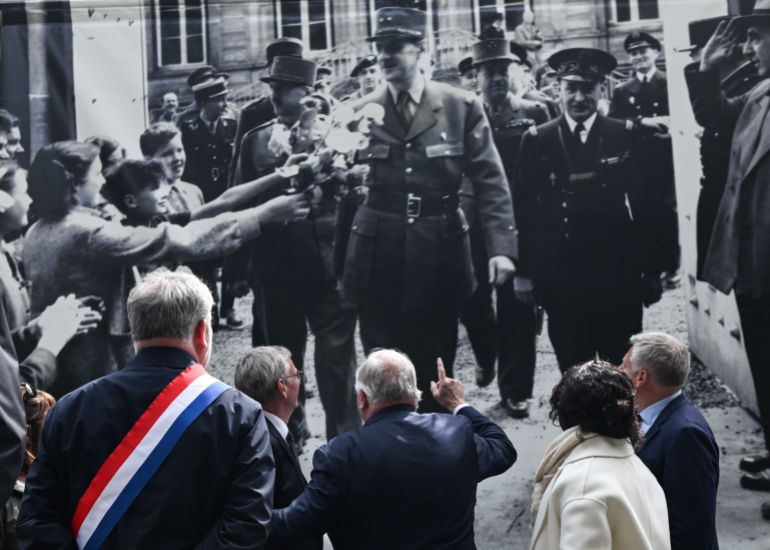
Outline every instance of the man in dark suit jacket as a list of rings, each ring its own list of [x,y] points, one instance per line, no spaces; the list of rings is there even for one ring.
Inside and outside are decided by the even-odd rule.
[[[365,424],[361,429],[340,435],[315,452],[312,478],[308,486],[289,508],[275,511],[271,523],[272,535],[278,542],[285,543],[313,534],[327,532],[336,550],[390,550],[395,549],[470,550],[475,548],[473,526],[477,482],[506,471],[515,462],[516,452],[503,430],[464,401],[462,384],[446,376],[442,363],[438,361],[439,381],[431,383],[434,399],[455,414],[419,414],[415,412],[420,397],[414,366],[406,356],[393,350],[379,350],[369,355],[356,373],[358,407]]]
[[[602,116],[596,112],[602,82],[616,64],[615,58],[605,51],[585,48],[571,48],[554,53],[548,60],[559,76],[564,114],[556,120],[531,128],[524,134],[519,155],[519,172],[513,183],[514,208],[519,229],[519,289],[534,288],[535,298],[548,314],[548,328],[561,371],[599,355],[615,364],[620,362],[627,348],[628,338],[642,328],[642,307],[660,299],[660,272],[652,229],[658,209],[653,196],[642,189],[631,124]],[[531,278],[531,284],[522,283],[524,276]]]
[[[302,492],[308,484],[302,471],[288,426],[290,417],[299,404],[299,393],[303,373],[296,368],[291,359],[291,354],[288,349],[278,346],[261,346],[251,350],[240,360],[235,373],[235,387],[261,404],[266,418],[276,470],[273,503],[275,509],[288,507]],[[290,545],[277,544],[273,539],[269,539],[267,549],[272,550],[320,550],[323,545],[322,537],[316,534]]]
[[[689,372],[689,352],[686,346],[671,336],[662,333],[648,332],[631,337],[631,347],[625,356],[621,368],[631,379],[636,390],[635,398],[645,442],[638,454],[659,482],[666,496],[672,550],[719,550],[715,521],[717,492],[719,477],[719,449],[709,425],[697,408],[688,401],[681,390]]]
[[[83,386],[61,398],[47,417],[38,455],[31,468],[17,526],[20,548],[75,548],[72,522],[93,500],[82,496],[105,479],[114,481],[122,500],[95,507],[95,518],[89,513],[80,525],[97,524],[104,536],[104,548],[264,548],[272,505],[274,466],[265,422],[260,404],[202,372],[211,354],[212,334],[210,314],[213,298],[198,278],[181,272],[153,272],[132,290],[128,300],[128,317],[138,354],[125,368]],[[110,477],[111,467],[101,467],[132,446],[125,435],[143,425],[140,418],[153,417],[153,412],[176,410],[176,404],[191,423],[181,431],[174,431],[177,420],[165,431],[160,420],[143,432],[142,443],[133,442],[147,454],[132,454],[117,465],[142,464],[132,477]],[[204,403],[198,410],[177,399],[164,410],[163,401],[178,388],[186,395],[197,381],[205,389],[192,404]],[[159,449],[170,451],[158,462],[153,460]],[[125,495],[133,484],[139,491],[133,499]],[[95,491],[89,495],[109,498],[110,491]],[[166,442],[169,447],[151,446],[150,441]],[[186,382],[195,375],[194,383],[180,387],[179,382]],[[129,506],[120,511],[120,502]],[[99,509],[106,512],[99,520]]]

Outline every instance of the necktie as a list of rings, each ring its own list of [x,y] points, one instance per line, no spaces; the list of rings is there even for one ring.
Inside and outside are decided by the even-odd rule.
[[[407,91],[401,91],[398,95],[396,107],[397,112],[399,115],[403,129],[407,131],[411,124],[412,118],[409,106],[411,99]]]
[[[585,144],[584,133],[586,133],[586,129],[582,122],[575,125],[574,134],[578,141],[580,145]]]

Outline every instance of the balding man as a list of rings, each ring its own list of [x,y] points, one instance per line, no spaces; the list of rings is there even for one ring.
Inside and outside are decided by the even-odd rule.
[[[272,505],[274,466],[265,419],[259,404],[205,372],[212,348],[211,308],[214,301],[208,288],[191,274],[161,270],[152,273],[131,290],[126,307],[137,356],[123,369],[93,381],[62,397],[47,417],[38,455],[29,474],[16,531],[21,548],[175,548],[264,548]]]
[[[289,508],[274,511],[271,537],[286,544],[300,537],[327,532],[335,549],[402,550],[431,548],[459,550],[475,548],[473,526],[477,482],[506,471],[516,459],[516,451],[500,427],[465,402],[461,383],[446,376],[442,362],[438,361],[438,381],[431,384],[434,399],[453,414],[417,414],[416,409],[420,398],[414,366],[407,356],[393,350],[379,350],[370,354],[356,372],[357,403],[364,426],[358,430],[341,434],[315,452],[311,482]]]
[[[635,401],[641,420],[641,430],[645,437],[644,447],[638,453],[663,488],[667,500],[672,550],[718,550],[718,543],[715,522],[716,502],[719,474],[719,451],[713,434],[707,422],[695,406],[688,401],[681,390],[689,374],[690,360],[688,348],[672,336],[656,332],[649,332],[631,336],[631,347],[625,356],[620,369],[628,375],[636,390]]]

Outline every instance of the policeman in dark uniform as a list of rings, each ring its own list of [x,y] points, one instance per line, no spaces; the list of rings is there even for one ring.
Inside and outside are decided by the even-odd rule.
[[[615,58],[607,52],[586,48],[571,48],[554,53],[547,61],[558,73],[564,114],[556,120],[529,130],[524,134],[519,155],[518,177],[514,179],[514,203],[519,230],[520,258],[519,273],[531,277],[536,298],[548,315],[549,334],[561,371],[598,355],[618,365],[627,350],[629,337],[642,329],[642,306],[660,299],[660,272],[655,255],[655,240],[649,228],[660,209],[653,196],[642,189],[633,148],[633,123],[604,117],[596,112],[605,76],[616,67]]]
[[[342,298],[332,266],[332,255],[336,202],[333,196],[326,194],[308,219],[300,222],[267,226],[262,229],[260,241],[251,248],[250,284],[254,293],[254,325],[252,333],[252,345],[283,345],[291,351],[294,365],[303,370],[308,325],[315,337],[314,363],[320,396],[326,416],[326,437],[330,438],[360,426],[353,387],[356,358],[354,340],[356,313],[354,305]],[[272,88],[271,100],[278,117],[244,134],[239,163],[242,181],[249,181],[270,173],[284,164],[288,155],[274,151],[269,144],[277,127],[291,129],[306,108],[301,101],[311,92],[315,78],[316,66],[314,62],[295,57],[277,56],[272,61],[269,76],[263,78]],[[303,430],[297,424],[304,413],[301,407],[293,417],[295,430]],[[267,195],[260,198],[260,203],[273,197]]]
[[[243,137],[249,131],[275,118],[276,114],[270,100],[270,96],[266,95],[251,102],[242,109],[236,134],[231,177],[231,184],[238,184],[247,180],[240,180],[236,168],[237,161],[240,157],[240,150]],[[257,68],[268,69],[276,56],[289,56],[302,58],[303,52],[303,45],[301,41],[295,38],[279,38],[270,42],[266,47],[266,65]]]
[[[702,170],[701,189],[698,200],[696,224],[697,259],[696,277],[701,280],[703,267],[718,209],[727,179],[732,136],[736,120],[734,117],[724,117],[718,120],[698,120],[704,126],[700,139],[700,149]],[[697,101],[698,76],[701,51],[721,21],[730,19],[729,15],[693,21],[689,23],[690,47],[678,51],[689,51],[693,62],[685,67],[685,76],[691,102]],[[731,63],[726,63],[720,69],[721,85],[727,97],[736,97],[748,92],[759,80],[755,67],[742,55],[736,55]]]
[[[422,394],[421,410],[432,411],[441,409],[431,396],[429,380],[435,378],[436,360],[441,356],[450,374],[456,351],[458,310],[475,288],[468,236],[468,225],[459,207],[458,193],[463,176],[470,180],[490,260],[485,275],[498,286],[509,283],[515,269],[516,241],[509,187],[481,102],[476,95],[426,78],[419,69],[425,50],[426,14],[420,10],[390,6],[377,11],[375,35],[368,40],[374,41],[387,85],[350,104],[357,111],[372,103],[384,108],[384,125],[373,125],[369,147],[357,152],[357,160],[370,166],[367,201],[355,212],[342,275],[344,289],[358,302],[362,340],[366,352],[378,347],[399,348],[413,360]]]
[[[228,91],[226,74],[213,71],[200,72],[192,81],[196,104],[200,106],[197,116],[186,115],[180,118],[178,123],[187,160],[182,180],[197,185],[202,191],[205,202],[210,202],[227,189],[233,144],[237,123],[228,110],[226,99]],[[205,281],[211,290],[215,300],[215,308],[212,315],[212,326],[217,329],[220,318],[226,319],[229,327],[238,329],[243,323],[235,314],[234,298],[224,286],[220,303],[216,282],[216,273],[222,264],[221,258],[192,264],[192,270]]]
[[[535,363],[536,307],[531,299],[527,304],[516,298],[511,284],[497,288],[496,321],[493,313],[491,328],[488,326],[492,292],[492,287],[484,276],[488,261],[480,221],[476,218],[475,205],[465,210],[471,229],[471,243],[475,269],[479,286],[463,308],[462,318],[472,343],[476,340],[481,345],[491,346],[493,358],[498,355],[498,383],[503,404],[510,416],[521,418],[528,416],[528,400],[532,395]],[[501,156],[508,181],[513,182],[515,165],[522,136],[529,128],[545,123],[550,119],[544,104],[516,97],[512,92],[509,69],[512,63],[521,63],[521,59],[510,52],[508,40],[502,39],[489,39],[474,44],[472,63],[478,77],[485,111],[491,126],[496,147]],[[485,359],[489,354],[482,350],[477,373],[477,381],[481,387],[487,385],[494,376],[494,358],[491,363]]]
[[[634,32],[626,37],[624,44],[634,70],[632,77],[614,90],[608,116],[629,120],[640,126],[639,139],[639,154],[642,159],[643,176],[649,192],[660,194],[664,206],[659,215],[658,229],[659,243],[665,288],[676,288],[680,278],[677,274],[680,264],[680,253],[676,196],[671,139],[668,129],[668,122],[669,110],[666,75],[655,64],[662,47],[656,38],[645,32]]]

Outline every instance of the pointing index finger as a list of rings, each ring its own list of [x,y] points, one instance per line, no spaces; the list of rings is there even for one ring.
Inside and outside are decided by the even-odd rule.
[[[443,362],[441,358],[439,358],[441,357],[437,358],[437,364],[438,378],[440,384],[446,380],[446,374]]]

